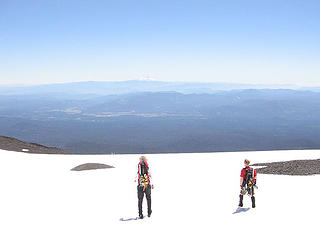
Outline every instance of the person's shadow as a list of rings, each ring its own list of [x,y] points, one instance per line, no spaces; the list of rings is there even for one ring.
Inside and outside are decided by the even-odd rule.
[[[233,214],[242,213],[242,212],[246,212],[251,209],[249,208],[238,207],[235,212],[231,213]]]
[[[137,217],[131,217],[133,218],[120,218],[120,221],[132,221],[140,219]]]

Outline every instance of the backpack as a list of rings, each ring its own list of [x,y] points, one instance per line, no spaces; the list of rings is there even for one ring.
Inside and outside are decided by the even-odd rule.
[[[141,162],[143,163],[139,163],[139,167],[138,171],[140,176],[144,176],[145,174],[148,175],[148,171],[149,169],[148,164],[144,161]]]
[[[253,168],[247,169],[249,168],[245,168],[246,174],[245,180],[245,184],[249,187],[254,186],[256,183],[254,175],[254,170]]]
[[[149,183],[149,176],[148,172],[149,168],[147,163],[144,161],[141,162],[143,163],[139,163],[138,168],[139,180],[140,186],[143,186],[143,189],[144,191],[146,187]]]

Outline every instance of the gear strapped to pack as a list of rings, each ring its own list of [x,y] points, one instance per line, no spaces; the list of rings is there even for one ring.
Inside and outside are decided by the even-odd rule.
[[[243,183],[242,187],[241,194],[244,195],[247,193],[250,195],[253,195],[254,193],[254,192],[253,188],[257,188],[256,184],[255,173],[253,168],[245,168],[246,174]]]
[[[246,171],[246,175],[245,184],[246,184],[250,187],[254,185],[255,185],[254,170],[253,168],[249,169],[247,168],[245,169]]]
[[[150,180],[148,172],[149,168],[147,163],[144,161],[143,160],[140,164],[139,162],[138,169],[139,184],[142,188],[143,186],[143,191],[145,191],[145,190],[149,183],[150,185]]]

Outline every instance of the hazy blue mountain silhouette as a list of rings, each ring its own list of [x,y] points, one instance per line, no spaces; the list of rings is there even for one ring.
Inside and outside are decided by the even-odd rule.
[[[72,95],[58,93],[44,94],[44,92],[33,94],[0,95],[0,129],[1,135],[15,137],[28,142],[32,142],[64,149],[71,153],[149,153],[172,152],[200,152],[285,149],[311,149],[320,147],[320,129],[319,125],[320,111],[320,92],[283,89],[236,89],[228,91],[217,91],[213,93],[196,93],[186,94],[174,91],[144,92],[134,92],[123,94],[102,95],[85,93]],[[134,81],[129,83],[135,85]]]
[[[0,86],[0,94],[11,95],[32,95],[36,94],[54,96],[74,96],[85,95],[89,96],[98,95],[106,95],[123,94],[141,92],[150,92],[173,91],[184,93],[214,93],[223,90],[245,89],[282,88],[297,88],[297,86],[291,85],[271,85],[247,84],[225,83],[213,83],[179,82],[144,81],[134,80],[129,81],[109,82],[101,82],[95,81],[54,84],[42,85],[13,87],[7,86]]]

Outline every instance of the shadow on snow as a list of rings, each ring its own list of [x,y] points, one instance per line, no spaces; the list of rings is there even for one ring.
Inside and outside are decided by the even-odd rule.
[[[133,218],[120,218],[120,221],[132,221],[140,219],[137,217],[131,217]]]
[[[235,214],[243,212],[247,212],[250,208],[246,208],[238,207],[235,212],[231,213],[234,214]]]

